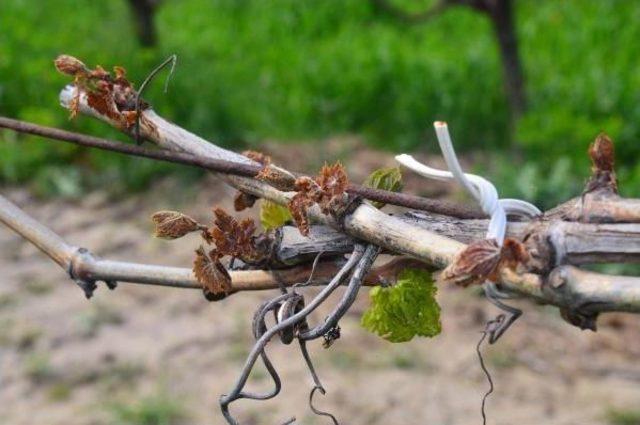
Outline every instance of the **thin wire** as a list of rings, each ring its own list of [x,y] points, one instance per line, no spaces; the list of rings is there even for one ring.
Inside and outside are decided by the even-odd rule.
[[[177,55],[173,54],[166,59],[159,65],[150,72],[141,85],[136,95],[135,106],[136,106],[135,139],[137,144],[141,144],[139,130],[140,132],[140,102],[141,96],[147,86],[160,71],[170,63],[171,63],[171,67],[164,84],[164,93],[167,93],[168,89],[168,84],[170,79],[174,73],[177,60]]]

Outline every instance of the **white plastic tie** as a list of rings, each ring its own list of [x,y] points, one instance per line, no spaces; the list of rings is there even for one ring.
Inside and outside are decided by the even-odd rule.
[[[542,213],[535,205],[525,201],[516,199],[499,199],[497,190],[493,184],[483,177],[468,173],[464,173],[455,153],[446,122],[435,122],[434,125],[437,137],[441,150],[449,171],[436,169],[421,163],[408,154],[397,155],[395,159],[404,166],[425,177],[437,180],[455,180],[477,201],[484,213],[491,217],[486,235],[486,239],[495,239],[499,245],[502,246],[506,235],[507,215],[513,215],[528,218],[532,218]]]

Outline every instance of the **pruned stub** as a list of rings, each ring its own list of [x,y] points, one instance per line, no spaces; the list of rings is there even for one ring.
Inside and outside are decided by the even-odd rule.
[[[596,330],[597,320],[599,313],[589,309],[589,304],[575,298],[577,294],[573,293],[555,267],[567,263],[563,251],[563,242],[564,234],[554,231],[553,222],[559,220],[580,222],[584,223],[637,222],[638,216],[637,211],[629,211],[636,206],[627,206],[618,195],[618,185],[614,167],[615,163],[614,142],[604,133],[600,133],[589,147],[588,153],[592,163],[591,176],[587,182],[581,198],[567,203],[565,207],[558,208],[561,214],[551,214],[547,217],[543,217],[544,226],[539,229],[532,237],[534,244],[526,244],[541,247],[548,267],[544,290],[553,292],[556,299],[565,300],[560,307],[561,316],[569,323],[582,329]],[[545,264],[541,260],[540,265]]]
[[[135,126],[137,119],[136,104],[138,100],[138,95],[132,84],[126,77],[126,70],[118,66],[113,67],[113,75],[105,70],[99,65],[92,69],[87,68],[82,62],[72,56],[62,55],[55,60],[55,65],[59,72],[74,77],[73,83],[77,89],[76,94],[70,105],[71,118],[77,115],[80,102],[80,97],[84,94],[87,98],[87,104],[97,112],[112,120],[120,129],[129,130]],[[139,109],[144,110],[150,107],[147,103],[139,99]]]

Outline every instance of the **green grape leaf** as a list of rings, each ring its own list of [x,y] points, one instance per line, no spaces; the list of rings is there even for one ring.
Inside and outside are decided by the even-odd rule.
[[[380,168],[371,173],[364,181],[363,185],[368,187],[396,192],[401,192],[403,187],[401,170],[397,167],[391,167],[389,168]],[[386,204],[376,201],[371,202],[378,208],[381,208]]]
[[[268,200],[262,200],[260,207],[260,220],[262,225],[265,230],[271,230],[282,226],[293,219],[288,209],[273,202]]]
[[[371,307],[363,314],[361,321],[362,326],[369,331],[376,334],[389,341],[396,343],[409,341],[415,336],[432,337],[441,333],[440,308],[435,298],[437,289],[430,273],[419,269],[406,269],[401,272],[395,285],[391,287],[376,286],[370,290]]]

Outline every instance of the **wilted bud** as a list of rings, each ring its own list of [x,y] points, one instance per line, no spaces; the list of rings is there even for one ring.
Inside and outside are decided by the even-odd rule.
[[[56,67],[59,72],[73,76],[74,76],[81,72],[87,72],[88,70],[84,63],[74,57],[67,55],[61,55],[56,58],[54,62]]]
[[[187,215],[174,211],[160,211],[153,214],[151,218],[155,225],[155,237],[167,239],[174,239],[179,238],[191,232],[201,230],[203,226]]]
[[[482,284],[486,279],[490,277],[500,262],[502,251],[495,239],[486,239],[472,242],[456,256],[451,264],[443,270],[439,277],[440,283],[453,283],[464,287],[474,284]]]
[[[589,147],[589,155],[592,161],[594,171],[613,171],[614,167],[614,148],[612,140],[604,133],[600,133]]]

